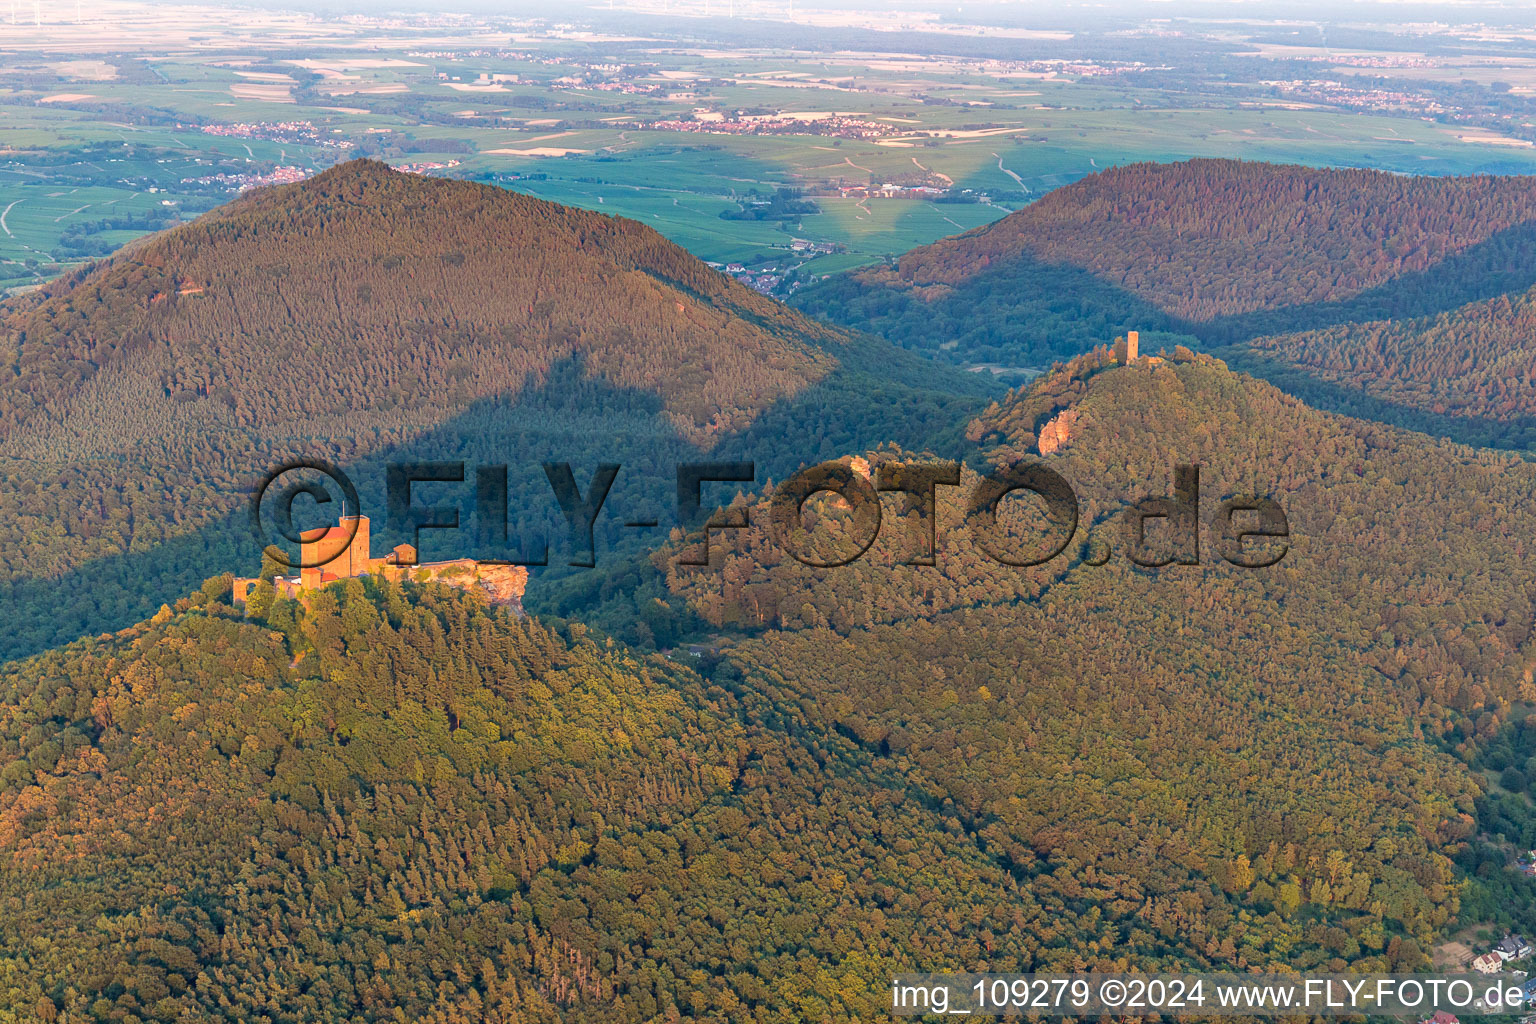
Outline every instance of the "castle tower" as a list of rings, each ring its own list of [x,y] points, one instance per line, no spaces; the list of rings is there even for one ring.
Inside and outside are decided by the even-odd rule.
[[[368,518],[360,515],[344,516],[340,519],[340,527],[343,533],[352,532],[352,539],[348,546],[345,571],[334,570],[338,576],[356,576],[365,574],[368,570],[367,566],[370,548],[370,524]]]
[[[1138,357],[1139,341],[1139,332],[1133,330],[1127,332],[1126,341],[1126,365],[1130,365],[1136,361]]]
[[[370,526],[368,518],[360,515],[342,515],[338,526],[317,528],[301,534],[301,585],[307,588],[318,586],[333,579],[362,575],[368,571],[368,555],[370,543]]]

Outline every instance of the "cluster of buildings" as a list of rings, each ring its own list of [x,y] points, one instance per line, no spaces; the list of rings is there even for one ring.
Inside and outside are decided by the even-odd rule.
[[[528,51],[496,50],[479,48],[466,50],[407,50],[405,56],[436,60],[460,61],[466,59],[474,59],[495,58],[499,60],[516,61],[535,63],[562,63],[559,58],[540,56]]]
[[[886,182],[879,185],[854,185],[838,186],[836,192],[843,197],[864,198],[933,199],[949,195],[950,189],[927,185],[904,185]]]
[[[743,264],[734,262],[725,264],[706,262],[711,267],[724,272],[756,291],[766,295],[773,294],[781,287],[784,277],[784,271],[776,265],[749,268]]]
[[[421,50],[407,50],[404,54],[408,57],[442,60],[458,61],[467,58],[483,58],[493,56],[501,57],[505,56],[514,59],[519,59],[517,55],[500,53],[495,51],[480,49],[466,51],[448,50]]]
[[[425,161],[395,165],[393,169],[400,172],[414,174],[426,174],[430,171],[451,169],[460,165],[461,161],[453,158],[445,162]]]
[[[839,243],[831,242],[820,242],[799,238],[792,238],[790,245],[791,252],[798,254],[813,255],[830,254],[845,251],[846,247]]]
[[[636,126],[654,130],[684,133],[735,135],[812,135],[836,138],[863,139],[885,138],[903,134],[901,129],[891,124],[854,117],[837,115],[815,118],[787,115],[746,115],[738,113],[728,117],[658,120]]]
[[[489,87],[504,84],[515,84],[522,81],[521,76],[514,74],[480,72],[471,84],[480,87]],[[453,75],[444,71],[437,71],[435,77],[438,82],[463,81],[463,76]]]
[[[1010,62],[1007,70],[1032,76],[1068,76],[1081,78],[1106,76],[1130,71],[1171,70],[1171,65],[1150,65],[1136,61],[1093,61],[1058,59]]]
[[[708,266],[725,273],[754,290],[766,295],[782,295],[797,290],[805,281],[798,277],[790,278],[787,288],[785,283],[790,273],[805,264],[791,261],[787,267],[775,263],[750,266],[737,262],[725,263],[707,262]],[[797,238],[792,241],[790,247],[792,253],[805,261],[819,255],[845,251],[845,247],[836,243],[811,241]]]
[[[1358,110],[1375,111],[1408,112],[1428,117],[1444,115],[1451,112],[1451,108],[1433,98],[1417,92],[1395,88],[1378,88],[1349,85],[1337,80],[1262,80],[1259,84],[1276,90],[1279,94],[1298,100],[1345,106]]]
[[[1481,973],[1490,974],[1500,972],[1507,963],[1527,957],[1536,951],[1524,938],[1518,935],[1506,935],[1492,949],[1476,956],[1471,963],[1472,969]],[[1536,982],[1532,982],[1531,987],[1536,988]]]
[[[440,70],[434,74],[439,83],[464,83],[469,87],[492,90],[505,85],[519,84],[546,87],[552,89],[580,89],[634,95],[656,95],[666,93],[668,83],[635,81],[632,77],[615,78],[610,76],[627,69],[620,65],[589,64],[583,65],[587,70],[546,80],[538,77],[529,77],[514,73],[480,72],[473,78]],[[544,58],[534,63],[559,64],[568,62]],[[673,98],[691,98],[691,94],[669,94]]]
[[[253,173],[232,174],[223,173],[198,177],[183,178],[181,183],[209,186],[224,186],[233,191],[242,192],[253,188],[279,184],[290,184],[305,180],[315,172],[311,169],[294,166],[280,166],[270,172],[261,174]]]
[[[740,274],[737,279],[759,293],[766,295],[771,295],[783,285],[783,274],[771,271],[757,274]]]
[[[609,62],[594,62],[572,57],[526,51],[477,49],[463,50],[427,50],[417,49],[406,51],[405,56],[429,60],[458,62],[468,59],[487,59],[550,66],[567,66],[603,75],[631,73],[642,69],[638,66]],[[515,80],[515,76],[497,76],[492,77]]]
[[[1331,54],[1324,56],[1303,57],[1300,59],[1337,66],[1383,69],[1412,68],[1424,69],[1445,66],[1441,59],[1407,54],[1375,55],[1371,54],[1336,55]]]
[[[584,85],[589,90],[616,93],[626,95],[649,95],[656,92],[656,86],[630,81],[603,81]],[[692,98],[693,94],[687,93],[675,94],[677,98]]]
[[[203,125],[199,129],[203,134],[223,137],[260,139],[269,141],[299,143],[339,149],[351,148],[354,143],[345,139],[334,137],[338,132],[323,133],[312,122],[304,120],[277,122],[243,122]]]

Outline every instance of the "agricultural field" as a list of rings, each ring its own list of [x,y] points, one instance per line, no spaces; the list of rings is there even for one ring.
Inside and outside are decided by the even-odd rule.
[[[226,201],[242,189],[301,178],[341,160],[367,155],[416,172],[474,179],[647,223],[706,260],[740,270],[756,287],[782,294],[817,276],[885,259],[938,238],[989,223],[1058,186],[1120,163],[1222,155],[1269,161],[1378,167],[1406,174],[1536,172],[1536,147],[1518,131],[1363,109],[1356,89],[1335,103],[1300,101],[1277,87],[1209,85],[1202,66],[1239,59],[1215,50],[1182,68],[1129,59],[1056,60],[946,55],[936,45],[820,51],[678,43],[541,22],[462,17],[418,21],[97,2],[51,24],[0,26],[0,289],[33,287],[71,264]],[[1407,89],[1457,81],[1458,65],[1410,60],[1394,72]],[[1255,61],[1323,60],[1303,47],[1268,47]],[[700,38],[725,19],[696,19]]]

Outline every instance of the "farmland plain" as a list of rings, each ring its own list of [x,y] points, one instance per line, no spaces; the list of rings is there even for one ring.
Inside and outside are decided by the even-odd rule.
[[[916,246],[991,222],[1056,187],[1117,164],[1222,155],[1254,160],[1376,167],[1408,174],[1536,172],[1536,148],[1515,129],[1459,124],[1418,111],[1416,95],[1477,66],[1476,58],[1383,58],[1408,99],[1376,109],[1346,90],[1335,103],[1302,101],[1264,79],[1276,66],[1333,75],[1332,57],[1297,47],[1247,50],[1215,41],[1176,62],[1158,62],[1152,36],[1114,57],[1056,57],[1052,48],[1098,44],[1047,39],[999,44],[1003,57],[949,54],[938,37],[864,31],[864,48],[729,46],[737,20],[696,17],[685,24],[696,46],[633,31],[652,23],[631,12],[624,32],[604,31],[596,9],[582,26],[539,19],[338,17],[102,1],[0,30],[0,288],[33,287],[70,264],[226,201],[240,189],[307,176],[341,160],[367,155],[422,173],[469,178],[647,223],[706,260],[742,268],[756,286],[782,294],[816,276],[893,257]],[[1253,79],[1233,89],[1231,66]]]

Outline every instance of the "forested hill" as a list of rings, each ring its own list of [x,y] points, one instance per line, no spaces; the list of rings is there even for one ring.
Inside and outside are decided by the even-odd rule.
[[[967,429],[979,452],[964,468],[961,487],[938,487],[937,566],[905,565],[918,552],[910,532],[912,515],[890,494],[877,539],[863,557],[839,571],[808,568],[787,555],[771,529],[766,494],[752,510],[753,530],[717,531],[711,544],[719,569],[692,570],[676,562],[677,549],[654,555],[674,602],[691,607],[709,626],[747,630],[856,630],[936,617],[961,610],[1053,598],[1064,581],[1154,577],[1170,631],[1233,627],[1209,616],[1211,592],[1246,592],[1284,606],[1284,622],[1335,638],[1339,650],[1402,683],[1436,720],[1523,699],[1527,670],[1536,666],[1536,594],[1529,587],[1532,553],[1522,539],[1536,529],[1536,466],[1512,454],[1485,451],[1366,421],[1321,412],[1210,357],[1178,349],[1167,362],[1120,365],[1102,348],[1080,357],[988,408]],[[965,503],[980,468],[1042,462],[1070,482],[1079,504],[1078,530],[1059,557],[1036,568],[1012,569],[991,557],[974,541]],[[1144,570],[1128,562],[1120,513],[1143,496],[1170,496],[1175,464],[1201,466],[1201,565]],[[1240,569],[1221,558],[1209,522],[1221,500],[1244,492],[1274,497],[1285,509],[1292,534],[1284,560],[1270,569]],[[1032,519],[1004,517],[1007,550],[1030,551],[1044,543]],[[926,457],[889,448],[861,453],[873,465]],[[1120,605],[1106,600],[1090,619],[1126,614]],[[833,531],[855,532],[842,516],[834,516]],[[1104,567],[1084,562],[1108,554]]]
[[[1367,170],[1323,169],[1221,160],[1196,160],[1173,164],[1137,164],[1111,169],[1059,189],[996,223],[905,253],[896,266],[857,270],[800,293],[798,307],[952,360],[1043,366],[1129,329],[1173,331],[1217,343],[1359,319],[1434,313],[1536,283],[1536,191],[1530,179],[1509,177],[1414,178]]]
[[[309,432],[312,421],[346,415],[361,431],[434,422],[444,412],[517,389],[561,359],[580,358],[591,376],[613,387],[655,394],[678,429],[695,436],[739,429],[771,402],[804,389],[835,365],[817,346],[838,336],[707,267],[645,226],[485,186],[396,173],[383,164],[355,160],[298,185],[257,190],[187,226],[166,233],[55,284],[8,319],[4,356],[15,372],[0,388],[0,424],[12,453],[87,458],[160,438],[171,424],[281,436]]]
[[[1256,338],[1244,348],[1232,350],[1232,358],[1249,364],[1303,399],[1358,415],[1387,420],[1480,444],[1527,449],[1536,444],[1536,293],[1535,289],[1471,303],[1447,312],[1427,316],[1354,322],[1308,331]]]
[[[715,272],[645,226],[484,186],[394,173],[383,164],[356,160],[297,185],[255,191],[196,221],[149,239],[5,308],[0,356],[11,370],[0,381],[0,604],[16,610],[0,658],[125,625],[151,612],[160,599],[220,570],[256,571],[259,551],[237,513],[259,476],[284,459],[318,457],[353,468],[368,510],[380,515],[386,458],[439,458],[508,465],[514,519],[532,534],[560,539],[565,527],[540,467],[541,460],[570,461],[583,488],[598,462],[625,466],[608,505],[633,518],[665,519],[672,511],[673,463],[731,448],[779,472],[820,456],[825,445],[952,435],[975,408],[981,382],[966,374],[935,374],[920,358],[805,318]]]
[[[1307,967],[1412,960],[1458,919],[1451,858],[1473,831],[1475,776],[1442,756],[1495,735],[1513,710],[1534,696],[1530,529],[1536,528],[1536,470],[1523,461],[1317,411],[1208,357],[1180,352],[1172,362],[1121,366],[1099,350],[996,405],[973,424],[971,435],[997,464],[1042,461],[1070,481],[1081,505],[1080,530],[1059,558],[1036,569],[1011,569],[981,551],[963,502],[977,475],[965,469],[960,488],[939,487],[937,566],[913,566],[912,518],[891,495],[875,546],[849,568],[816,571],[787,558],[766,529],[719,532],[715,567],[699,571],[659,556],[673,622],[689,613],[738,636],[721,651],[735,679],[905,765],[924,788],[953,798],[964,822],[1032,878],[1034,892],[1069,890],[1099,910],[1112,948],[1132,961],[1152,955],[1170,926],[1215,964]],[[1172,496],[1174,465],[1200,466],[1199,564],[1145,569],[1129,564],[1121,510],[1144,496]],[[1243,569],[1223,561],[1210,520],[1224,498],[1250,492],[1276,499],[1290,525],[1286,556],[1272,568]],[[1016,510],[1004,516],[1003,551],[1035,552],[1043,539]],[[812,513],[819,532],[845,539],[857,529],[833,506]],[[872,470],[910,454],[866,452]],[[1176,927],[1147,907],[1181,908]],[[751,521],[767,522],[769,508],[756,504]]]
[[[0,668],[0,971],[4,1020],[483,1024],[563,1022],[882,1020],[895,971],[1111,967],[1133,951],[1103,921],[1097,904],[1141,905],[1130,891],[1111,896],[1090,879],[1034,877],[971,827],[971,811],[911,772],[907,759],[883,756],[768,694],[592,638],[576,623],[557,631],[491,610],[460,592],[365,580],[334,585],[306,607],[282,599],[259,621],[244,621],[222,600],[226,579],[129,630]],[[1188,921],[1212,892],[1185,904],[1150,906],[1134,946],[1167,963],[1205,957]],[[1449,762],[1401,763],[1437,775]],[[1408,835],[1403,856],[1423,856],[1423,844]],[[1417,955],[1394,939],[1394,957]]]
[[[838,735],[782,727],[782,718],[758,696],[730,694],[684,668],[589,639],[578,624],[560,633],[495,611],[460,593],[351,580],[323,594],[308,608],[281,599],[261,622],[241,620],[213,588],[115,637],[84,643],[0,670],[0,978],[0,1020],[414,1022],[437,1024],[596,1021],[874,1019],[894,969],[950,969],[988,959],[1020,966],[1054,916],[889,766]]]
[[[979,556],[953,487],[940,489],[938,566],[913,566],[896,494],[875,548],[850,568],[812,571],[783,559],[754,531],[716,531],[716,565],[685,570],[659,552],[660,600],[706,619],[709,651],[679,663],[598,638],[582,625],[521,621],[437,586],[351,580],[245,621],[227,605],[223,579],[130,629],[5,666],[0,681],[0,970],[13,1003],[41,1018],[344,1021],[428,1021],[879,1020],[895,970],[1416,969],[1459,912],[1453,856],[1473,831],[1480,780],[1455,754],[1502,729],[1516,703],[1536,698],[1527,546],[1535,521],[1536,469],[1518,460],[1317,412],[1202,355],[1124,368],[1097,351],[982,412],[969,433],[993,461],[1044,460],[1074,485],[1084,530],[1057,564],[1016,570]],[[1173,464],[1200,463],[1203,522],[1223,496],[1253,490],[1279,499],[1291,523],[1290,553],[1268,570],[1223,564],[1203,535],[1203,565],[1133,568],[1111,518],[1127,500],[1167,492]],[[1003,515],[1005,545],[1034,542],[1017,510]],[[1085,564],[1082,547],[1094,537],[1111,548],[1106,565]],[[830,503],[812,512],[839,534],[841,513]]]

